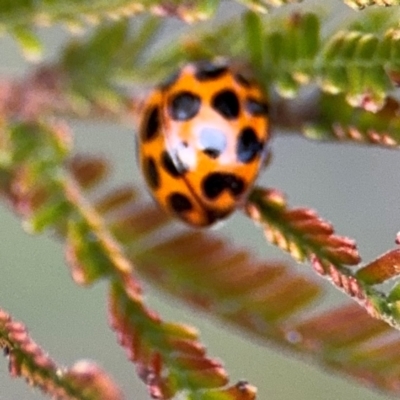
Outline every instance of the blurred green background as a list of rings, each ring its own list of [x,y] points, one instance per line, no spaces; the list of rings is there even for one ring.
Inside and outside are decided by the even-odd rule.
[[[136,376],[133,366],[127,362],[124,352],[116,343],[116,337],[107,325],[106,288],[103,283],[88,289],[77,287],[72,281],[65,263],[61,245],[48,236],[31,236],[24,232],[20,222],[3,202],[0,209],[0,306],[27,325],[34,339],[47,350],[58,363],[69,366],[81,358],[94,360],[111,373],[120,384],[129,400],[144,400],[148,398],[144,387]],[[348,145],[328,144],[309,142],[295,135],[275,137],[273,141],[273,163],[260,179],[262,185],[281,189],[289,195],[290,204],[310,206],[334,224],[338,232],[357,239],[363,259],[369,261],[393,245],[396,232],[400,229],[399,184],[400,157],[396,151]],[[293,398],[300,400],[319,399],[324,400],[351,399],[378,400],[386,397],[333,374],[274,350],[219,323],[171,298],[146,286],[146,302],[166,319],[193,324],[200,329],[202,341],[207,345],[210,354],[223,360],[233,382],[239,379],[246,379],[259,388],[259,399],[287,400]],[[86,123],[71,121],[77,150],[104,154],[115,166],[114,182],[134,182],[143,186],[136,167],[133,127],[99,123]],[[219,233],[226,235],[266,259],[290,259],[264,241],[261,231],[241,215],[235,215],[219,229]],[[7,361],[3,358],[0,362],[0,400],[28,400],[45,398],[40,392],[30,388],[20,379],[13,380],[8,376]],[[35,66],[27,64],[13,41],[5,37],[0,40],[1,76],[19,76]],[[45,62],[56,56],[68,34],[61,27],[39,31],[45,45]],[[324,304],[339,304],[347,299],[327,284],[327,299]],[[343,6],[336,18],[355,13]],[[306,272],[309,266],[292,266]],[[173,29],[183,26],[176,21]]]

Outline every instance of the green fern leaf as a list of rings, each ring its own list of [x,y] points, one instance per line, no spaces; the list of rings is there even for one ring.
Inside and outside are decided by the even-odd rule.
[[[19,27],[29,27],[35,25],[48,25],[61,22],[75,30],[77,26],[82,27],[98,23],[104,20],[113,20],[130,16],[146,11],[165,16],[176,16],[188,22],[205,19],[214,14],[219,3],[218,1],[201,0],[194,2],[186,0],[182,0],[167,4],[159,0],[134,1],[126,0],[112,0],[108,1],[100,0],[74,0],[66,2],[59,0],[55,0],[50,2],[43,0],[35,1],[27,0],[9,1],[7,0],[0,3],[0,26],[4,29],[9,30]]]
[[[20,26],[16,26],[12,31],[12,35],[17,42],[20,46],[24,55],[28,60],[32,61],[36,61],[40,60],[42,52],[42,48],[41,44],[39,40],[32,30],[28,28]]]
[[[268,89],[272,82],[282,95],[294,97],[302,85],[314,82],[321,86],[323,90],[332,93],[345,93],[348,101],[354,106],[360,106],[372,110],[379,110],[387,94],[393,87],[393,79],[399,67],[395,22],[390,26],[387,21],[390,16],[385,12],[374,18],[376,31],[368,33],[353,29],[356,25],[352,23],[347,30],[322,35],[320,31],[320,17],[316,14],[308,13],[306,14],[294,14],[288,17],[269,16],[264,18],[253,15],[245,17],[244,27],[233,21],[229,22],[224,26],[213,29],[213,37],[225,37],[218,32],[222,31],[235,46],[226,48],[221,42],[209,40],[210,34],[196,33],[196,39],[188,40],[187,36],[178,44],[186,50],[186,60],[193,59],[185,47],[185,43],[190,43],[191,48],[196,50],[196,55],[224,55],[230,58],[240,57],[255,61],[256,73]],[[177,45],[173,45],[160,58],[156,56],[154,60],[150,60],[150,73],[156,65],[176,64],[178,57],[183,59],[183,52],[177,49]],[[257,27],[256,34],[263,45],[263,48],[254,49],[254,34],[251,30]],[[370,16],[359,17],[358,26],[363,25],[363,20],[368,21]],[[243,30],[251,36],[240,35]],[[385,25],[385,30],[381,32]]]
[[[68,72],[68,84],[73,93],[82,97],[84,101],[88,100],[96,103],[99,107],[116,112],[122,108],[124,100],[116,85],[133,76],[134,72],[141,60],[142,54],[153,39],[160,27],[160,21],[155,18],[148,18],[132,32],[127,19],[123,19],[119,21],[100,25],[92,36],[86,41],[72,41],[65,50],[61,62],[63,71]]]
[[[360,109],[355,109],[346,102],[343,96],[331,96],[321,95],[318,99],[320,110],[320,114],[318,118],[318,122],[314,123],[309,121],[304,123],[303,130],[305,136],[311,139],[349,141],[361,143],[372,144],[388,147],[397,147],[400,142],[400,128],[398,115],[400,110],[398,101],[392,97],[388,97],[382,109],[375,113],[373,113]]]

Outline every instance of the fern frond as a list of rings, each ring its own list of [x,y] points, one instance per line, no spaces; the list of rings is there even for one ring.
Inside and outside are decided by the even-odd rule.
[[[379,109],[397,76],[397,42],[395,29],[370,35],[353,28],[336,36],[321,38],[318,15],[293,15],[289,18],[269,19],[274,25],[250,13],[245,16],[245,26],[254,28],[245,35],[231,22],[206,34],[184,39],[184,47],[177,43],[161,57],[147,60],[139,43],[149,44],[158,30],[158,22],[151,18],[131,32],[125,19],[100,26],[89,39],[77,40],[68,47],[60,64],[43,72],[56,72],[56,85],[48,87],[37,85],[45,96],[32,99],[19,87],[16,98],[7,92],[9,102],[0,106],[6,117],[0,133],[0,191],[25,219],[25,226],[35,233],[50,228],[66,243],[66,255],[75,281],[85,286],[103,279],[109,282],[110,321],[119,339],[152,395],[170,399],[176,392],[187,391],[193,399],[254,399],[254,388],[242,382],[227,388],[227,375],[221,364],[208,356],[192,328],[166,322],[144,305],[139,282],[135,275],[139,272],[182,299],[247,331],[293,352],[297,351],[349,375],[362,378],[379,388],[397,393],[399,384],[397,353],[398,343],[387,325],[367,318],[362,309],[351,306],[325,312],[315,318],[300,313],[322,292],[319,284],[293,272],[284,264],[259,262],[246,253],[210,235],[177,231],[162,211],[142,203],[135,190],[124,188],[93,202],[83,191],[101,182],[108,171],[102,159],[89,160],[85,157],[68,163],[70,139],[65,125],[37,123],[38,116],[41,112],[88,114],[93,110],[108,111],[115,115],[129,108],[127,97],[119,85],[128,77],[142,78],[145,72],[149,81],[183,61],[222,54],[232,58],[239,54],[257,64],[260,80],[268,89],[275,80],[282,95],[293,96],[302,85],[315,81],[327,92],[341,92],[341,96],[326,95],[327,100],[340,99],[338,120],[347,128],[352,123],[361,132],[371,114],[364,110],[355,121],[350,119],[345,100],[371,110]],[[255,189],[251,197],[247,212],[263,225],[270,239],[300,260],[309,259],[317,271],[354,298],[375,317],[383,319],[398,328],[397,287],[386,295],[374,286],[397,275],[398,252],[393,251],[356,272],[348,267],[360,262],[354,241],[335,235],[332,226],[307,209],[288,209],[283,198],[276,192]],[[372,121],[383,130],[380,136],[365,134],[372,141],[388,144],[397,143],[397,122],[385,120],[385,106]],[[382,58],[372,58],[371,64],[365,64],[366,53],[377,49]],[[323,122],[325,104],[321,104],[317,122]],[[378,65],[377,78],[370,72]],[[346,71],[344,80],[336,71]],[[171,229],[164,237],[161,228]],[[70,97],[59,94],[69,89]],[[380,65],[388,59],[387,70]],[[159,235],[156,244],[153,234]]]
[[[305,356],[339,372],[393,393],[398,393],[398,354],[400,335],[387,324],[371,317],[355,303],[327,310],[316,315],[308,315],[307,310],[314,302],[321,302],[321,286],[309,277],[300,275],[284,264],[259,261],[245,251],[231,245],[209,233],[168,229],[165,237],[159,235],[168,225],[168,217],[156,208],[147,205],[144,209],[139,196],[126,188],[108,191],[97,204],[104,205],[104,217],[113,233],[123,245],[128,257],[134,261],[138,272],[163,290],[206,312],[223,320],[246,332],[254,334],[262,341]],[[275,192],[269,192],[270,207],[274,209],[273,222],[284,224],[292,237],[303,236],[298,245],[303,249],[304,255],[311,257],[309,248],[322,246],[325,241],[330,243],[327,253],[319,255],[329,267],[325,273],[333,275],[332,262],[352,265],[359,260],[353,242],[335,235],[331,226],[308,210],[288,210],[280,196]],[[355,285],[346,287],[344,280],[356,282],[356,273],[343,266],[337,272],[336,278],[342,273],[342,287],[355,290]],[[359,284],[360,290],[365,289],[369,297],[364,293],[364,306],[373,299],[369,289]],[[252,201],[262,194],[257,192]],[[88,167],[93,162],[87,158]],[[155,244],[153,237],[159,238]],[[139,237],[141,245],[136,245]],[[75,177],[80,180],[79,173]]]
[[[399,61],[396,55],[398,44],[396,30],[389,29],[382,38],[372,32],[366,33],[355,31],[340,31],[327,41],[322,53],[321,67],[322,71],[321,78],[322,88],[327,92],[335,94],[344,92],[349,103],[355,107],[362,107],[371,111],[377,111],[382,107],[388,91],[393,88],[390,78],[390,73],[396,73],[399,68]]]
[[[243,384],[225,389],[226,375],[219,363],[207,357],[193,330],[185,326],[164,322],[143,304],[139,285],[133,274],[130,266],[164,289],[203,310],[257,336],[262,340],[305,355],[345,374],[366,380],[373,386],[396,393],[400,377],[396,375],[398,359],[390,356],[396,353],[399,339],[393,340],[393,331],[381,321],[370,319],[362,308],[352,305],[309,317],[304,309],[322,292],[320,286],[308,277],[299,275],[283,264],[258,261],[248,254],[209,234],[171,229],[168,218],[159,210],[143,203],[135,190],[124,188],[114,190],[92,203],[84,194],[83,187],[90,189],[105,178],[107,169],[101,159],[81,158],[70,164],[74,176],[68,175],[63,165],[67,140],[65,133],[34,125],[19,125],[8,131],[12,134],[1,140],[3,153],[11,156],[1,158],[0,179],[3,194],[24,214],[31,228],[40,229],[52,225],[58,234],[67,238],[67,256],[75,280],[86,285],[101,278],[110,280],[110,318],[121,342],[137,366],[139,374],[148,386],[151,393],[169,398],[176,390],[187,389],[193,398],[238,399],[251,399],[255,391]],[[297,245],[307,258],[316,253],[325,264],[323,272],[332,275],[334,271],[348,277],[351,271],[342,266],[333,270],[334,263],[353,264],[358,257],[353,244],[334,235],[331,227],[308,212],[286,210],[282,201],[275,201],[272,213],[274,222],[280,221],[292,237],[304,235]],[[371,302],[376,299],[368,286],[362,286]],[[256,193],[252,199],[254,206],[266,198]],[[328,250],[321,253],[317,251],[327,240],[330,244]],[[159,236],[168,225],[167,236]],[[394,373],[388,374],[384,364]]]
[[[120,21],[101,24],[91,39],[82,41],[74,40],[65,53],[62,63],[78,92],[89,92],[91,98],[102,99],[116,105],[121,100],[114,84],[122,78],[135,78],[145,82],[158,80],[181,62],[206,57],[221,56],[253,61],[257,74],[267,89],[274,85],[280,94],[291,97],[296,95],[300,87],[311,82],[317,83],[325,92],[334,94],[343,93],[352,107],[361,107],[377,112],[383,105],[386,97],[396,82],[396,77],[400,69],[398,30],[394,16],[384,12],[374,19],[376,25],[367,32],[357,28],[370,19],[368,15],[360,15],[359,19],[337,32],[321,34],[320,28],[321,16],[313,13],[262,17],[254,15],[249,19],[249,14],[244,14],[244,23],[235,20],[213,27],[206,32],[185,33],[181,39],[173,42],[161,55],[142,60],[140,54],[156,33],[159,22],[145,23],[142,30],[129,30],[126,17],[132,11],[147,9],[174,14],[185,15],[189,19],[196,15],[205,16],[214,11],[218,2],[181,2],[169,7],[164,2],[155,7],[150,1],[143,5],[128,5],[122,0],[115,0],[119,4],[99,2],[102,4],[71,3],[74,15],[79,15],[76,8],[82,8],[82,16],[88,6],[96,16],[106,15],[108,7],[112,7],[116,16],[121,16]],[[53,10],[62,9],[60,18],[67,18],[69,7],[55,2],[43,4],[44,10],[40,11],[41,3],[32,10],[29,5],[15,14],[22,18],[29,18],[30,11],[42,17],[52,13],[47,8]],[[18,39],[33,56],[37,52],[38,44],[27,28],[25,23],[18,23],[14,31]],[[9,7],[3,15],[5,24],[13,22],[13,7]],[[249,33],[256,28],[255,35]]]
[[[362,268],[357,271],[357,279],[358,279],[368,285],[377,285],[395,279],[394,283],[386,295],[387,300],[386,303],[386,308],[392,316],[393,324],[398,324],[400,317],[398,304],[400,297],[400,285],[398,281],[400,273],[400,251],[398,247],[385,253]],[[398,245],[400,242],[400,236],[398,233],[396,241]]]
[[[330,140],[349,141],[358,143],[379,145],[386,147],[397,147],[400,143],[400,124],[399,122],[400,106],[397,100],[391,96],[387,98],[383,107],[378,112],[374,113],[369,112],[362,109],[355,109],[345,102],[343,96],[331,96],[321,95],[318,99],[321,113],[318,122],[314,123],[310,122],[305,122],[303,131],[306,137],[319,140]]]
[[[271,7],[276,7],[288,4],[300,3],[302,0],[236,0],[257,11],[263,11]],[[384,7],[400,5],[399,0],[343,0],[345,4],[349,5],[351,7],[359,10],[363,9],[368,6],[382,6]]]
[[[251,218],[257,222],[263,224],[267,239],[289,253],[298,261],[303,261],[312,257],[317,257],[322,263],[329,264],[333,263],[339,266],[350,265],[356,265],[361,261],[354,241],[347,238],[335,235],[331,224],[323,220],[313,211],[309,209],[287,209],[283,195],[275,190],[268,190],[257,188],[252,191],[247,207],[247,210]]]
[[[127,0],[112,0],[108,1],[100,0],[78,0],[66,2],[59,0],[50,2],[42,0],[34,2],[26,1],[2,2],[0,6],[0,25],[3,29],[7,29],[37,25],[50,26],[48,25],[61,22],[74,29],[78,26],[85,26],[100,22],[104,20],[113,20],[130,16],[146,11],[159,15],[171,16],[175,16],[189,22],[205,19],[212,15],[220,3],[218,1],[212,2],[201,0],[196,2],[185,0],[176,1],[172,3],[158,0],[135,1]]]
[[[399,262],[400,260],[400,249],[393,249],[384,254],[361,269],[357,272],[357,277],[367,284],[373,285],[382,283],[390,279],[395,278],[400,274]]]
[[[13,320],[9,314],[0,309],[0,346],[8,359],[10,375],[14,377],[23,377],[31,385],[40,388],[44,393],[57,399],[86,400],[122,400],[122,394],[117,386],[110,377],[95,364],[87,361],[80,361],[70,368],[60,367],[31,339],[27,330],[23,324]]]
[[[112,0],[108,1],[100,0],[78,0],[65,2],[61,0],[51,1],[40,0],[35,2],[29,1],[8,1],[0,3],[0,29],[11,34],[15,39],[28,59],[36,61],[40,58],[42,50],[41,44],[34,30],[36,26],[48,26],[60,23],[64,25],[72,32],[80,32],[93,25],[97,25],[108,21],[123,20],[145,12],[158,16],[177,17],[189,23],[207,19],[215,13],[219,5],[218,1],[199,0],[195,2],[186,0],[176,1],[172,3],[159,0],[133,1],[129,0]]]
[[[134,29],[129,26],[129,21],[125,19],[115,22],[101,24],[87,42],[72,41],[65,50],[61,62],[61,70],[68,72],[68,86],[70,91],[84,99],[88,99],[104,109],[118,111],[123,106],[124,98],[121,94],[118,84],[133,76],[135,71],[143,60],[143,53],[151,43],[161,27],[160,20],[150,17]],[[87,104],[88,108],[92,104]]]
[[[359,263],[360,259],[353,240],[347,238],[334,235],[332,226],[317,216],[313,211],[306,209],[287,209],[286,203],[283,197],[275,191],[259,189],[255,189],[249,199],[247,210],[250,217],[260,224],[265,231],[267,239],[287,251],[297,260],[303,261],[307,259],[311,262],[316,272],[326,278],[360,304],[375,318],[382,319],[397,329],[400,329],[400,320],[396,300],[397,287],[388,295],[374,286],[394,277],[398,276],[400,257],[398,251],[391,251],[356,271],[348,268]]]
[[[263,12],[268,11],[269,8],[282,6],[286,4],[290,4],[297,3],[301,2],[303,0],[235,0],[245,5],[251,9],[258,12]]]
[[[295,97],[304,85],[317,84],[324,94],[299,109],[291,128],[302,129],[309,138],[340,139],[365,142],[387,146],[396,146],[398,141],[397,113],[387,116],[393,104],[391,93],[397,84],[400,67],[398,31],[394,17],[384,12],[377,14],[364,14],[338,32],[322,34],[320,28],[321,16],[312,13],[262,17],[250,12],[244,14],[241,21],[233,20],[207,30],[186,33],[161,51],[147,58],[144,48],[156,37],[160,27],[159,21],[150,18],[135,29],[128,29],[127,21],[118,21],[100,26],[91,37],[74,41],[65,49],[61,64],[57,68],[63,72],[63,83],[79,99],[72,97],[71,108],[83,113],[95,105],[112,113],[121,112],[129,101],[121,89],[127,83],[153,84],[164,79],[181,64],[189,61],[220,56],[250,62],[266,92],[275,87],[283,97]],[[274,113],[274,127],[287,126],[287,115],[278,108]],[[371,28],[366,33],[365,24]]]
[[[161,399],[169,399],[182,390],[198,394],[198,398],[210,396],[216,400],[238,400],[244,396],[234,397],[237,390],[225,386],[228,381],[227,374],[219,361],[209,358],[199,341],[197,333],[191,328],[183,325],[164,322],[157,314],[144,305],[139,282],[133,275],[134,262],[125,255],[126,251],[113,235],[96,209],[85,198],[79,185],[68,172],[64,165],[69,148],[69,137],[62,125],[46,125],[38,123],[14,123],[2,131],[0,157],[1,192],[6,196],[18,212],[25,216],[25,228],[35,232],[40,232],[50,227],[66,239],[66,255],[74,279],[78,284],[87,285],[106,278],[110,284],[110,320],[122,346],[126,348],[129,358],[136,364],[139,375],[147,385],[151,394]],[[72,170],[80,176],[80,181],[87,188],[102,177],[106,170],[99,161],[94,160],[89,164],[72,163]],[[114,193],[113,198],[98,203],[98,209],[106,210],[131,197],[128,191],[119,196]],[[251,386],[243,385],[243,393],[252,394]]]
[[[294,15],[276,21],[265,28],[265,52],[268,63],[264,67],[268,74],[263,73],[271,78],[279,92],[285,96],[295,96],[302,85],[314,82],[318,84],[324,92],[333,94],[344,93],[348,102],[354,107],[362,107],[371,111],[377,111],[383,106],[385,98],[390,90],[394,88],[392,77],[399,69],[400,63],[397,56],[398,42],[396,25],[388,26],[388,15],[382,13],[379,18],[375,18],[375,31],[371,29],[368,33],[353,28],[354,25],[324,36],[320,31],[320,18],[315,14]],[[358,21],[359,25],[363,25],[363,20],[362,16]],[[380,31],[382,27],[387,27],[384,32]]]
[[[399,0],[343,0],[345,4],[346,4],[355,9],[361,10],[368,6],[384,6],[384,7],[400,5],[400,4]]]

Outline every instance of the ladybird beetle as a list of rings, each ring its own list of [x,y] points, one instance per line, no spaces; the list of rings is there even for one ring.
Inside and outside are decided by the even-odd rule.
[[[203,61],[186,65],[152,92],[145,102],[139,126],[138,144],[139,164],[150,191],[161,207],[193,226],[208,226],[232,213],[235,209],[243,204],[263,164],[266,155],[269,132],[268,103],[259,85],[228,63]]]

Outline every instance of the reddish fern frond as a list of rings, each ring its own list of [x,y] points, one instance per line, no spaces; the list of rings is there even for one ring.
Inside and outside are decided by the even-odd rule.
[[[69,368],[60,367],[31,339],[27,330],[23,324],[13,320],[9,314],[0,309],[0,345],[8,359],[10,375],[14,377],[23,377],[31,385],[40,389],[46,394],[58,399],[85,400],[122,400],[123,397],[118,387],[108,375],[93,363],[86,361],[77,362],[73,367]]]
[[[250,217],[261,224],[266,233],[267,239],[290,253],[295,259],[303,261],[307,259],[312,263],[314,270],[362,305],[369,314],[376,318],[382,319],[400,330],[400,318],[398,314],[396,305],[391,301],[397,299],[398,287],[394,288],[389,296],[378,290],[372,286],[398,275],[399,251],[392,251],[382,256],[373,262],[356,271],[346,267],[358,264],[360,260],[354,241],[345,237],[336,236],[331,225],[324,221],[313,212],[307,209],[288,209],[282,195],[274,190],[255,189],[251,195],[247,207],[247,211]]]
[[[286,318],[314,299],[320,291],[317,285],[294,273],[281,263],[260,262],[239,249],[235,250],[232,245],[211,235],[198,232],[184,232],[169,239],[165,238],[160,245],[150,246],[147,250],[133,254],[140,272],[153,279],[163,288],[173,294],[184,297],[187,302],[219,315],[236,324],[262,330],[269,322]],[[253,321],[253,313],[260,307],[260,313]],[[165,263],[169,268],[162,267]]]
[[[256,188],[251,195],[247,207],[247,212],[251,218],[262,225],[268,240],[291,254],[296,260],[301,261],[315,257],[324,265],[328,266],[332,263],[339,267],[343,265],[356,265],[361,261],[356,246],[355,241],[348,238],[335,235],[332,225],[319,217],[313,210],[302,208],[288,209],[283,195],[275,190]]]
[[[357,272],[357,278],[361,280],[367,284],[372,285],[383,283],[387,280],[400,276],[400,249],[396,248],[387,252],[365,266]]]
[[[367,313],[361,311],[357,305],[350,304],[336,309],[332,309],[329,313],[320,315],[297,324],[296,329],[297,334],[304,338],[308,346],[313,347],[318,346],[322,352],[324,348],[342,347],[340,348],[350,347],[353,345],[357,345],[362,341],[367,341],[381,334],[391,331],[391,328],[386,324],[378,320],[370,318]]]
[[[108,226],[118,231],[126,252],[135,263],[136,270],[164,290],[200,309],[224,320],[238,328],[255,335],[261,340],[307,356],[341,373],[393,393],[399,393],[400,381],[398,358],[390,356],[390,348],[397,356],[400,338],[398,333],[387,324],[371,317],[358,305],[352,304],[325,311],[316,316],[310,317],[304,312],[305,308],[318,298],[321,291],[320,286],[311,279],[299,275],[283,264],[257,261],[254,257],[207,232],[168,229],[168,235],[159,237],[158,228],[159,211],[154,208],[154,230],[148,229],[152,222],[146,221],[147,235],[139,249],[135,241],[142,227],[140,223],[124,232],[118,229],[126,218],[140,221],[140,199],[116,204],[115,208],[108,208],[104,216],[109,222]],[[293,216],[294,226],[300,231],[311,227],[312,234],[319,235],[324,234],[334,236],[333,229],[313,214],[305,213],[306,221],[301,220],[302,212],[289,212],[289,216],[281,220],[287,222]],[[340,251],[338,257],[332,250],[326,254],[334,260],[355,262],[358,256],[353,246],[349,244],[349,251],[354,257],[343,257]],[[337,276],[335,283],[339,285],[338,275],[340,271],[328,262],[321,272]],[[193,349],[187,339],[179,339],[173,344],[189,348],[196,354],[200,349]],[[349,291],[346,281],[358,282],[353,276],[342,274],[341,284]],[[133,333],[126,332],[123,341],[127,344],[135,338]],[[276,198],[282,213],[285,209],[281,195]],[[103,203],[115,196],[113,191],[103,197]],[[372,302],[369,292],[361,291],[365,300]],[[154,244],[152,231],[158,236],[158,242]],[[340,239],[329,239],[334,243],[343,243]],[[385,362],[391,370],[390,374],[384,366]],[[124,320],[119,318],[118,323],[124,326]],[[136,348],[132,343],[128,348]]]
[[[311,351],[317,353],[329,367],[351,376],[364,384],[368,381],[368,384],[396,394],[400,393],[400,369],[398,364],[400,347],[400,335],[383,322],[378,320],[372,319],[359,307],[354,303],[304,321],[293,327],[293,331],[288,332],[288,335],[296,339],[297,344],[302,351]]]
[[[384,371],[379,369],[380,361],[365,357],[362,363],[349,367],[349,361],[360,344],[368,343],[372,339],[380,338],[383,333],[393,332],[387,324],[370,318],[364,310],[356,305],[351,305],[335,310],[325,311],[321,316],[310,319],[305,316],[301,318],[302,322],[293,324],[288,322],[315,299],[320,290],[317,285],[308,278],[298,276],[282,265],[257,264],[251,257],[247,262],[218,263],[218,259],[211,250],[210,262],[191,262],[189,256],[181,258],[177,253],[182,246],[171,246],[169,257],[168,268],[156,261],[160,247],[149,249],[148,258],[154,257],[152,262],[137,262],[141,272],[165,290],[201,309],[226,320],[238,327],[254,334],[266,342],[273,342],[277,345],[304,353],[341,372],[358,378],[362,377],[371,384],[384,389],[398,391],[391,386],[395,379],[386,380]],[[194,235],[193,244],[206,245],[198,235]],[[202,291],[202,283],[208,281],[207,288]],[[200,252],[195,254],[194,261],[199,257]],[[238,261],[242,253],[238,253],[237,257]],[[185,238],[188,248],[190,242]],[[160,260],[167,255],[164,252]],[[327,348],[326,354],[321,348]],[[398,376],[395,381],[400,383]],[[170,245],[165,245],[166,250]],[[366,349],[371,350],[366,344]]]
[[[385,253],[362,268],[358,270],[356,277],[365,284],[368,285],[374,285],[383,283],[391,279],[398,278],[400,274],[400,248],[395,248]],[[400,285],[397,279],[387,295],[384,297],[388,299],[385,303],[376,301],[376,303],[385,308],[390,316],[389,322],[397,327],[400,326],[400,316],[398,310],[398,302],[400,298]],[[400,233],[396,240],[397,244],[400,244]]]
[[[362,308],[340,309],[334,312],[326,311],[320,316],[308,318],[303,310],[322,292],[319,284],[294,272],[281,263],[260,262],[246,252],[209,233],[175,229],[161,211],[141,201],[135,190],[121,188],[90,203],[78,181],[90,190],[103,181],[107,167],[100,158],[82,159],[68,164],[74,176],[70,176],[62,166],[65,155],[65,134],[54,135],[53,128],[21,124],[11,129],[8,151],[12,162],[1,165],[1,175],[8,184],[3,189],[11,201],[36,228],[53,227],[67,239],[67,255],[75,280],[81,284],[89,284],[102,278],[110,281],[110,321],[152,395],[167,399],[180,390],[189,390],[193,398],[250,399],[255,393],[246,386],[225,387],[228,378],[220,363],[208,357],[193,330],[185,326],[165,322],[143,304],[140,284],[133,274],[133,268],[166,290],[189,303],[257,336],[262,340],[306,355],[351,376],[362,377],[378,387],[396,392],[399,382],[397,360],[389,358],[390,336],[393,342],[393,352],[398,348],[397,339],[386,326],[366,317]],[[332,226],[307,210],[290,210],[277,192],[257,189],[250,199],[248,210],[264,224],[271,224],[271,237],[298,256],[314,259],[314,266],[327,276],[334,277],[336,284],[370,302],[374,311],[379,293],[363,286],[346,266],[355,264],[359,259],[353,241],[335,236]],[[381,358],[373,356],[379,346],[385,349],[386,359],[393,371],[389,380],[385,378]],[[31,134],[29,146],[20,146],[20,137]],[[39,188],[43,195],[33,196]],[[347,332],[341,340],[339,332]],[[386,304],[382,295],[380,306]]]
[[[111,277],[110,310],[111,324],[118,334],[121,345],[126,348],[130,359],[136,364],[140,376],[148,387],[153,398],[168,399],[174,396],[176,392],[183,389],[200,390],[224,386],[227,382],[227,375],[219,361],[208,358],[204,351],[193,355],[193,350],[197,351],[199,345],[197,336],[192,329],[182,325],[165,323],[155,313],[144,306],[139,283],[133,277],[129,261],[125,257],[117,243],[107,234],[106,228],[100,225],[95,210],[86,208],[75,187],[74,190],[66,189],[67,196],[82,213],[83,220],[75,224],[71,222],[68,244],[68,258],[73,269],[74,279],[81,283],[90,283],[101,276]],[[174,346],[179,340],[186,340],[186,347]],[[74,192],[74,197],[68,194]]]
[[[75,156],[72,160],[68,160],[68,167],[75,176],[80,178],[78,182],[81,187],[87,190],[99,183],[108,175],[109,171],[109,165],[105,162],[103,158],[99,157],[98,158],[94,157],[89,158],[82,154]]]
[[[219,361],[209,358],[192,328],[182,325],[164,322],[151,310],[144,305],[139,281],[133,275],[134,260],[127,258],[125,248],[116,240],[99,211],[107,213],[129,202],[137,214],[132,218],[124,219],[125,225],[119,225],[122,237],[126,228],[131,232],[129,224],[135,224],[150,231],[159,225],[160,220],[151,227],[148,222],[158,214],[149,209],[144,220],[141,216],[143,208],[136,206],[135,192],[131,190],[120,190],[92,205],[86,198],[82,188],[89,190],[105,177],[108,166],[99,158],[85,159],[79,158],[65,165],[67,133],[58,126],[22,123],[14,125],[4,132],[7,144],[1,150],[8,155],[10,162],[0,164],[1,175],[7,178],[4,192],[15,208],[29,223],[29,228],[39,231],[51,226],[66,242],[66,256],[74,279],[78,284],[87,285],[106,278],[111,285],[110,300],[110,320],[129,356],[135,363],[140,376],[147,385],[152,396],[161,399],[167,399],[184,390],[204,396],[211,390],[214,399],[233,400],[243,398],[241,391],[236,392],[225,387],[228,381],[227,374]],[[73,179],[66,166],[78,179]]]
[[[163,323],[156,314],[151,313],[143,307],[143,304],[133,300],[129,296],[129,292],[120,284],[116,283],[111,286],[110,299],[110,314],[111,324],[118,334],[120,344],[127,350],[129,359],[137,365],[138,374],[148,387],[152,397],[159,399],[170,399],[175,395],[176,391],[185,388],[195,390],[199,388],[217,388],[225,385],[228,380],[226,373],[220,362],[211,359],[206,356],[205,349],[199,344],[197,333],[191,328],[183,325]]]

